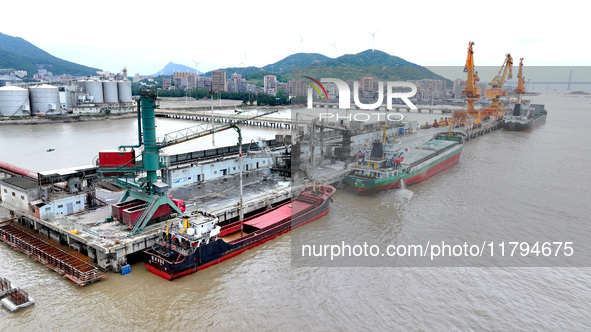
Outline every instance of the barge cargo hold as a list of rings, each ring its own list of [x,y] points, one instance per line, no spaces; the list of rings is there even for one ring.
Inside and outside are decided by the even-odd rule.
[[[163,232],[161,241],[145,251],[144,262],[147,270],[169,280],[175,279],[195,272],[223,261],[274,238],[295,228],[320,218],[328,213],[331,197],[336,191],[334,187],[327,185],[306,187],[295,199],[272,209],[246,219],[226,224],[217,224],[217,219],[209,215],[195,214],[190,218],[186,217],[181,221],[175,222]]]

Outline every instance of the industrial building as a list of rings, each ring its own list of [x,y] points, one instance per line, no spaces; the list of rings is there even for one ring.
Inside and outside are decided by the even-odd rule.
[[[18,72],[13,69],[0,69],[0,87],[3,87],[7,85],[18,83],[22,82],[22,81],[18,76],[17,78],[17,73]]]
[[[68,113],[79,114],[95,114],[108,112],[113,113],[133,112],[135,110],[132,95],[131,82],[125,79],[109,79],[99,78],[69,81],[68,85],[62,86],[55,86],[47,84],[25,85],[27,84],[9,85],[0,87],[0,116],[8,116],[47,115]]]

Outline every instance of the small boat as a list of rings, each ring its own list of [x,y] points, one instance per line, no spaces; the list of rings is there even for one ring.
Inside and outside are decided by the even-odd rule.
[[[334,187],[327,185],[305,187],[293,200],[249,218],[225,224],[218,224],[218,219],[210,214],[199,212],[193,212],[191,216],[185,216],[181,219],[173,219],[163,230],[159,241],[150,248],[144,251],[144,262],[147,270],[166,279],[171,280],[193,273],[226,260],[289,231],[293,228],[298,227],[322,217],[328,213],[331,196],[337,191]]]
[[[55,150],[56,149],[51,148],[46,150],[47,152],[51,152]]]

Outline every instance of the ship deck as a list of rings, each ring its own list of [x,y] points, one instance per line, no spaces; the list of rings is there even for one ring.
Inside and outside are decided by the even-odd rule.
[[[444,150],[458,143],[457,142],[444,140],[431,140],[429,141],[414,147],[409,147],[408,150],[403,153],[404,160],[401,164],[403,168],[406,167],[411,166],[426,159],[435,152]],[[373,168],[372,161],[369,161],[371,165],[360,165],[351,167],[355,169],[370,170],[374,171],[376,169]]]
[[[259,216],[249,220],[245,221],[244,224],[254,227],[258,229],[262,229],[289,218],[293,215],[305,210],[312,206],[312,204],[306,202],[298,201],[294,201],[267,213],[264,213]]]

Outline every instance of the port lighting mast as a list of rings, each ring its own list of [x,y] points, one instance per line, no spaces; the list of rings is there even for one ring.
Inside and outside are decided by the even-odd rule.
[[[502,90],[506,79],[512,79],[512,71],[513,59],[510,54],[506,54],[505,60],[498,73],[488,85],[492,87],[491,89],[487,89],[485,94],[486,98],[491,98],[492,100],[491,106],[483,110],[482,113],[483,116],[494,116],[496,121],[504,116],[503,105],[498,104],[501,96],[506,96],[508,91]]]
[[[276,110],[265,112],[249,117],[234,119],[230,116],[223,119],[221,125],[214,127],[199,125],[190,127],[167,134],[158,142],[156,135],[155,111],[156,91],[147,89],[142,89],[138,101],[138,145],[120,145],[118,151],[124,152],[128,149],[134,149],[139,148],[141,152],[141,161],[130,160],[123,164],[116,167],[101,167],[99,162],[98,174],[100,178],[114,185],[124,188],[125,192],[119,202],[123,202],[130,197],[147,202],[145,210],[135,222],[130,227],[132,234],[140,233],[147,225],[156,211],[161,205],[168,204],[172,210],[180,214],[182,213],[173,201],[166,194],[168,186],[159,180],[157,172],[168,166],[168,159],[159,153],[163,148],[230,129],[236,130],[238,134],[239,157],[241,162],[242,135],[238,125],[246,121],[277,112]],[[144,178],[137,179],[138,174],[145,174]],[[237,112],[242,113],[247,111]]]

